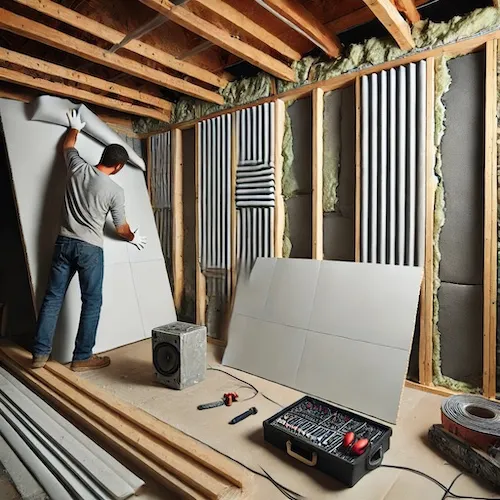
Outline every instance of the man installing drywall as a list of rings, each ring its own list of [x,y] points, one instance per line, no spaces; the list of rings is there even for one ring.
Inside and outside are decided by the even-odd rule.
[[[146,238],[140,235],[137,230],[132,232],[126,220],[124,190],[109,177],[118,173],[129,159],[126,150],[118,144],[112,144],[106,147],[97,166],[91,166],[82,159],[75,148],[78,134],[85,126],[80,117],[80,112],[74,109],[68,113],[69,128],[63,143],[63,152],[68,171],[68,176],[62,214],[62,223],[55,246],[48,285],[38,318],[36,335],[33,350],[32,368],[40,368],[44,366],[49,357],[59,314],[68,287],[73,276],[78,272],[81,292],[82,306],[80,319],[71,366],[72,371],[84,371],[107,367],[110,363],[110,358],[93,355],[102,302],[103,267],[103,234],[106,217],[110,212],[118,235],[141,250],[146,244]]]

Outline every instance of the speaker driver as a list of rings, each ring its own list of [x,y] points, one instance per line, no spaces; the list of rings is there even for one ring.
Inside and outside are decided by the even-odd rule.
[[[156,369],[161,375],[168,376],[175,374],[179,370],[180,362],[180,354],[178,349],[170,343],[161,343],[155,347],[153,355],[153,362]]]

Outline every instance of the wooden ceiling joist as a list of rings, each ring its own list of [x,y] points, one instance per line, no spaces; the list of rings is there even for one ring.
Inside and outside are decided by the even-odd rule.
[[[270,9],[274,11],[285,19],[290,23],[294,25],[304,32],[310,40],[317,45],[331,57],[340,57],[342,46],[336,35],[328,29],[310,12],[296,0],[261,0],[257,2],[262,6],[266,5]]]
[[[391,0],[364,0],[365,4],[370,8],[375,15],[393,37],[402,50],[410,50],[415,47],[415,43],[412,37],[411,30],[409,26]]]
[[[36,58],[0,47],[0,61],[3,61],[25,67],[25,68],[79,83],[107,92],[123,96],[145,104],[151,105],[169,112],[172,110],[172,103],[164,99],[159,98],[135,89],[112,83],[96,77]]]
[[[81,57],[91,61],[143,79],[164,87],[207,101],[223,105],[224,100],[221,95],[201,87],[122,56],[110,53],[101,48],[78,39],[67,34],[0,8],[0,28],[34,40]]]
[[[244,32],[256,38],[274,50],[280,53],[286,57],[293,60],[301,60],[301,54],[257,23],[253,21],[248,17],[243,14],[236,8],[221,0],[193,0],[212,12],[232,23]]]
[[[127,35],[68,8],[49,0],[14,0],[18,3],[25,5],[53,18],[86,32],[96,37],[116,45],[121,43]],[[187,75],[216,87],[223,87],[229,82],[226,78],[217,75],[205,69],[199,67],[191,63],[180,60],[168,53],[138,40],[134,39],[128,41],[125,46],[126,50],[130,51],[154,61],[166,67]]]
[[[172,21],[223,48],[233,54],[243,59],[273,75],[288,81],[295,81],[295,71],[284,63],[262,51],[232,36],[226,31],[198,16],[192,12],[181,6],[177,6],[168,0],[140,0],[141,2],[172,20]]]
[[[164,112],[128,103],[115,99],[99,95],[61,83],[51,81],[46,79],[30,76],[24,73],[8,69],[4,67],[0,67],[0,80],[25,86],[53,94],[75,99],[124,112],[142,116],[155,118],[162,121],[170,121],[170,112]]]
[[[414,24],[422,19],[418,11],[414,0],[395,0],[395,4],[400,11],[403,12],[408,21],[412,24]]]

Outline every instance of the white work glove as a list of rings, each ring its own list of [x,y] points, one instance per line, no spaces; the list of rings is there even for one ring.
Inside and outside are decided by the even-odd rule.
[[[71,129],[77,129],[75,130],[80,131],[85,127],[86,123],[87,122],[82,122],[80,115],[80,108],[78,111],[75,109],[73,109],[69,111],[68,110],[67,114],[69,122],[69,125]]]
[[[134,245],[138,250],[142,250],[146,246],[147,240],[147,238],[139,234],[139,228],[137,228],[134,232],[133,230],[134,235],[134,239],[129,242],[130,243]]]

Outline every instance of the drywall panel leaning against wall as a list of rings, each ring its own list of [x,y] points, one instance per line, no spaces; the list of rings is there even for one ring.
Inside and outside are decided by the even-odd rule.
[[[128,164],[112,179],[123,187],[125,192],[127,218],[132,228],[140,226],[141,233],[148,237],[148,246],[141,252],[131,245],[116,237],[110,220],[105,229],[103,303],[95,352],[103,352],[150,336],[152,323],[161,324],[177,320],[166,269],[147,191],[143,172],[138,168]],[[61,206],[64,195],[66,169],[61,152],[61,143],[66,130],[64,126],[30,120],[31,105],[5,99],[0,99],[0,112],[27,258],[27,264],[38,309],[42,301],[47,281],[54,244],[59,229]],[[70,285],[61,312],[54,342],[53,357],[59,361],[66,362],[71,359],[75,337],[78,327],[81,304],[78,277],[74,277]],[[83,133],[78,136],[77,148],[84,159],[92,165],[98,164],[104,145]],[[150,286],[142,280],[136,284],[137,275],[147,261],[148,272],[153,272],[156,278]],[[148,305],[152,303],[156,304],[154,310]]]

